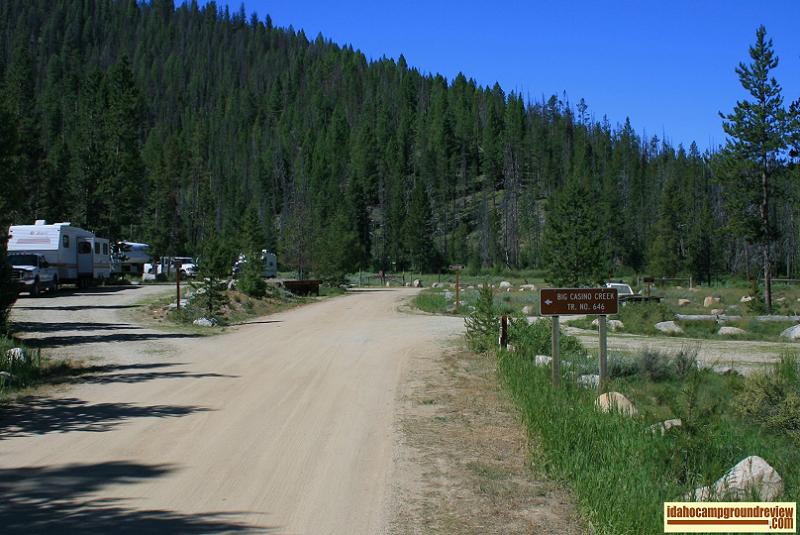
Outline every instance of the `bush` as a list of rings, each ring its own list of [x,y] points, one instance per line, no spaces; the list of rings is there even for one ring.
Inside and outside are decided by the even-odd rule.
[[[552,321],[548,319],[541,319],[530,325],[525,317],[515,317],[511,322],[509,336],[509,341],[521,353],[532,358],[539,354],[552,355]],[[562,356],[586,355],[586,351],[576,337],[567,334],[561,329],[559,340],[559,348]]]
[[[262,298],[266,296],[267,285],[263,277],[263,263],[260,259],[259,253],[253,252],[246,256],[247,260],[244,264],[241,275],[237,281],[237,288],[248,296],[258,298]]]
[[[737,401],[740,414],[759,423],[769,430],[787,435],[800,447],[800,360],[796,353],[786,352],[781,357],[779,362],[770,370],[754,373],[748,377]]]
[[[624,323],[624,331],[646,334],[658,334],[658,331],[654,327],[656,323],[673,319],[673,314],[667,305],[663,303],[629,303],[619,308],[618,318]]]
[[[17,298],[18,293],[16,285],[11,281],[12,270],[11,266],[7,259],[6,248],[7,240],[7,236],[4,235],[0,237],[0,335],[7,333],[7,326],[10,310]]]
[[[34,352],[11,339],[0,335],[0,371],[10,373],[10,379],[6,376],[0,377],[0,391],[6,390],[9,386],[20,387],[28,386],[39,376],[39,372],[41,365],[41,356],[39,351]],[[24,359],[11,358],[8,352],[13,348],[18,348],[23,349]]]
[[[494,303],[493,289],[487,284],[485,284],[479,288],[479,294],[474,310],[465,320],[467,342],[470,348],[477,352],[482,352],[487,351],[494,346],[499,327],[498,323],[499,319]]]
[[[640,358],[639,363],[639,372],[645,378],[655,382],[658,382],[670,379],[674,376],[671,357],[664,353],[649,349],[645,349]]]

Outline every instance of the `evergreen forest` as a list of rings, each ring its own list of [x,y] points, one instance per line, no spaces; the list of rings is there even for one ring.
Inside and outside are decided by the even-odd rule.
[[[783,100],[779,83],[770,84],[769,71],[776,62],[768,36],[760,30],[739,78],[773,88],[748,107],[720,111],[730,138],[725,146],[705,152],[637,131],[632,122],[613,123],[581,99],[573,103],[564,94],[537,98],[480,85],[464,73],[451,80],[409,66],[403,57],[370,59],[353,47],[303,33],[214,3],[119,0],[1,0],[0,5],[0,206],[3,224],[68,221],[109,238],[148,242],[158,255],[199,254],[208,240],[227,245],[232,253],[263,248],[277,251],[281,268],[322,277],[363,270],[435,272],[457,262],[475,270],[546,269],[557,261],[593,280],[632,272],[671,277],[692,275],[700,281],[731,275],[759,277],[765,268],[773,275],[799,277],[800,191],[796,161],[797,105]],[[746,132],[747,114],[760,105],[774,111],[777,136],[765,145]],[[769,178],[769,203],[755,195]]]

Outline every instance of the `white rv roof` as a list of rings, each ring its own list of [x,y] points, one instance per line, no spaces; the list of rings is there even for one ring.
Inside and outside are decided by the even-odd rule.
[[[91,237],[94,235],[89,231],[75,227],[71,227],[63,223],[55,224],[13,225],[9,229],[8,251],[39,251],[58,250],[60,246],[60,237],[62,231],[70,231],[70,235],[76,235],[82,237]]]

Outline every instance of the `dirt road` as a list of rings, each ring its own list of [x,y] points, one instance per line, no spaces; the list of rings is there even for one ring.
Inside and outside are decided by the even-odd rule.
[[[438,354],[450,338],[463,330],[462,319],[400,313],[397,308],[414,290],[374,291],[357,293],[282,313],[215,337],[196,338],[142,329],[122,320],[119,312],[152,290],[142,289],[23,300],[15,314],[41,347],[78,354],[108,355],[109,363],[77,385],[4,411],[0,421],[0,522],[4,531],[210,532],[239,531],[322,534],[335,533],[380,533],[385,530],[394,441],[393,421],[399,378],[411,355]]]
[[[749,373],[779,359],[781,353],[787,349],[797,349],[797,344],[759,341],[716,340],[661,336],[650,336],[616,333],[608,336],[608,348],[613,351],[633,352],[650,349],[675,353],[683,348],[690,347],[697,347],[698,359],[706,365],[719,369],[724,368],[732,368],[744,373]],[[567,323],[564,328],[566,332],[577,337],[586,348],[598,348],[598,332],[572,327]]]

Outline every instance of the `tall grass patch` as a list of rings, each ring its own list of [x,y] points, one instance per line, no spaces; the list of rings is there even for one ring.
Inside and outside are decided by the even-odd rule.
[[[800,493],[800,450],[797,446],[798,402],[795,396],[800,390],[800,368],[796,357],[787,356],[772,370],[747,378],[737,374],[719,374],[697,365],[697,346],[687,346],[676,355],[650,350],[634,355],[611,355],[609,362],[609,389],[628,396],[640,413],[634,418],[600,412],[593,406],[598,392],[576,386],[576,374],[592,372],[597,360],[570,356],[571,366],[562,366],[563,375],[560,388],[552,387],[550,367],[536,366],[527,346],[520,346],[512,352],[499,351],[498,374],[520,409],[529,431],[539,445],[537,459],[549,475],[568,484],[598,534],[649,534],[662,532],[662,502],[677,499],[699,486],[712,484],[734,465],[749,455],[760,455],[782,475],[785,486],[783,498],[792,499]],[[683,424],[664,433],[650,431],[650,425],[678,417]],[[532,338],[540,338],[538,350],[550,342],[543,329]]]

